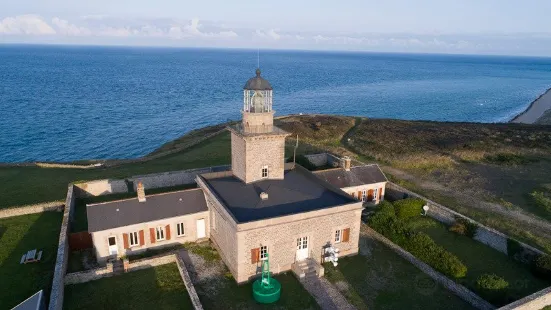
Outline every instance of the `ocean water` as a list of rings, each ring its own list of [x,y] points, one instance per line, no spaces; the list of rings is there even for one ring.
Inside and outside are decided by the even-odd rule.
[[[162,144],[178,137],[193,129],[225,121],[239,119],[242,102],[242,86],[254,73],[257,63],[257,50],[247,50],[98,47],[28,46],[0,46],[0,162],[45,161],[67,161],[83,159],[130,158],[147,154]],[[274,108],[278,115],[294,113],[324,113],[418,120],[488,122],[505,122],[523,110],[551,85],[551,58],[356,53],[342,52],[260,51],[260,65],[264,76],[274,86]]]

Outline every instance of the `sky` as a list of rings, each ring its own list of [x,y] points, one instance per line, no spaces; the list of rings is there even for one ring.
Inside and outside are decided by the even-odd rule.
[[[327,50],[348,50],[361,51],[519,55],[551,56],[551,0],[349,0],[345,1],[307,0],[248,1],[240,0],[223,1],[147,0],[0,0],[0,43],[26,43],[209,47]]]

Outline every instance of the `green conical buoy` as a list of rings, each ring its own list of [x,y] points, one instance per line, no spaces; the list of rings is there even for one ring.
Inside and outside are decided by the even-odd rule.
[[[269,264],[269,259],[266,253],[266,259],[262,261],[262,275],[261,279],[257,279],[253,284],[253,297],[257,302],[265,304],[273,303],[279,300],[280,296],[281,288],[281,284],[275,279],[270,277]]]

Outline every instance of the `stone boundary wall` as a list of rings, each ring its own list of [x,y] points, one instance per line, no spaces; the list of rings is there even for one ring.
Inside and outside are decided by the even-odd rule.
[[[541,255],[545,255],[545,253],[540,250],[510,237],[494,229],[486,226],[474,220],[448,208],[400,186],[392,182],[388,182],[386,188],[386,195],[387,195],[394,199],[403,199],[405,193],[409,197],[415,197],[425,200],[429,208],[427,215],[441,222],[449,225],[455,222],[456,218],[462,218],[476,224],[478,227],[477,231],[473,239],[493,248],[498,251],[508,256],[508,240],[516,241],[522,249],[522,253],[515,255],[515,259],[525,263],[531,261],[531,258]]]
[[[23,215],[39,213],[50,211],[63,211],[64,201],[53,201],[51,202],[41,203],[23,206],[17,207],[11,207],[0,209],[0,219],[5,218]]]
[[[127,272],[135,271],[172,263],[176,263],[181,277],[195,310],[203,310],[203,308],[182,258],[178,255],[177,251],[173,251],[166,255],[166,253],[148,258],[140,259],[129,263],[128,266]],[[106,267],[67,274],[64,279],[64,284],[67,285],[87,282],[106,277],[110,277],[114,275],[113,268],[113,263],[107,263]]]
[[[83,283],[99,279],[104,277],[108,277],[113,275],[113,263],[108,262],[106,267],[88,270],[77,272],[66,274],[64,278],[64,285],[68,285],[72,284]]]
[[[78,183],[74,185],[78,189],[77,196],[82,197],[98,196],[121,193],[135,192],[138,181],[143,182],[146,190],[155,188],[170,187],[195,183],[195,179],[198,174],[221,171],[226,171],[232,168],[228,165],[218,166],[199,168],[142,175],[132,176],[125,179],[107,179]]]
[[[69,249],[68,234],[70,230],[70,221],[72,220],[75,201],[74,185],[69,185],[65,205],[59,238],[56,260],[49,305],[48,310],[62,310],[63,306],[64,290],[64,278],[67,270],[68,254]]]
[[[328,153],[321,153],[317,154],[304,155],[315,167],[329,166],[334,166],[336,167],[340,165],[340,158]]]
[[[495,309],[495,307],[468,289],[448,278],[417,258],[372,229],[367,226],[367,234],[376,240],[381,242],[429,276],[438,283],[446,288],[462,299],[478,309],[486,310],[487,309]]]
[[[546,306],[551,305],[551,286],[540,291],[502,307],[497,310],[523,310],[542,309]]]

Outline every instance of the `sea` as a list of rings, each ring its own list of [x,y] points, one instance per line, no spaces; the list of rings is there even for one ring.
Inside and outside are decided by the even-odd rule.
[[[318,113],[415,120],[478,122],[506,122],[528,107],[530,103],[551,86],[551,58],[346,52],[174,48],[0,45],[0,162],[65,161],[140,157],[194,129],[239,118],[243,100],[243,86],[260,65],[262,76],[270,81],[274,89],[274,109],[277,115],[300,113]]]

